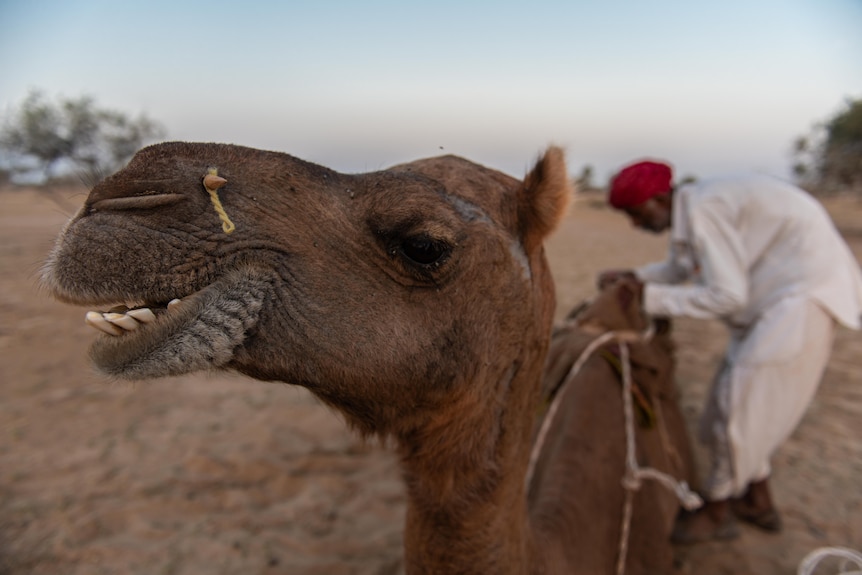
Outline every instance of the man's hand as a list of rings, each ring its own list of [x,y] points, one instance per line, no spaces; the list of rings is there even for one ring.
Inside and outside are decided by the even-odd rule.
[[[632,270],[605,270],[599,274],[597,282],[598,287],[601,291],[623,278],[637,283],[641,283],[635,274]]]

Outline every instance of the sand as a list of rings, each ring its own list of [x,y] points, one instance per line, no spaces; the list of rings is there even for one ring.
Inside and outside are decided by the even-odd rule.
[[[401,574],[402,532],[405,498],[396,462],[386,447],[366,444],[347,430],[340,418],[300,388],[258,382],[232,374],[203,374],[134,384],[109,382],[92,373],[85,356],[95,334],[82,322],[85,310],[55,302],[38,288],[38,271],[58,231],[84,198],[84,189],[38,190],[6,187],[0,191],[0,521],[0,575],[193,574]],[[774,458],[773,489],[785,521],[785,532],[773,536],[745,526],[740,540],[677,549],[683,574],[792,575],[806,553],[823,546],[862,547],[862,334],[841,328],[818,395],[799,428]],[[547,247],[558,288],[558,317],[594,292],[594,279],[599,270],[635,265],[663,257],[666,238],[644,234],[588,196],[579,200]],[[716,322],[677,320],[673,327],[678,346],[678,379],[685,413],[693,430],[709,380],[726,342],[723,327]],[[830,200],[826,203],[858,258],[862,261],[862,201]],[[834,561],[817,573],[837,573]]]

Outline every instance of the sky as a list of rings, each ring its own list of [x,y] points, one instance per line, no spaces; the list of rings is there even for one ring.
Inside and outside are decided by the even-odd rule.
[[[170,140],[226,142],[280,151],[345,172],[373,171],[413,159],[452,153],[521,178],[548,144],[564,146],[572,175],[590,165],[599,184],[628,162],[647,157],[671,162],[678,177],[754,171],[790,178],[793,141],[840,111],[848,98],[862,99],[862,0],[650,0],[557,1],[405,0],[209,1],[0,0],[0,115],[8,116],[32,88],[52,97],[92,96],[99,106],[137,115],[142,112],[165,125]]]

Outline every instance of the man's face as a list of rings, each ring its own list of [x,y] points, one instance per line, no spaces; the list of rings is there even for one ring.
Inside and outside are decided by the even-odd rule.
[[[636,206],[625,208],[624,210],[629,217],[635,227],[656,233],[661,233],[670,227],[671,221],[670,196],[666,194],[651,198],[643,203]]]

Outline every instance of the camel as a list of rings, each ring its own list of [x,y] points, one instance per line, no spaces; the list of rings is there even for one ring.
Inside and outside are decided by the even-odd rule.
[[[668,539],[681,502],[664,486],[654,481],[644,481],[633,497],[628,537],[621,533],[626,493],[620,481],[625,475],[626,443],[621,392],[622,367],[618,342],[612,341],[583,356],[601,333],[617,332],[628,347],[629,363],[635,387],[632,397],[636,409],[635,441],[638,464],[663,472],[681,483],[681,492],[697,483],[694,457],[673,376],[674,362],[670,320],[662,318],[649,322],[632,296],[631,280],[622,279],[592,300],[573,309],[564,323],[554,326],[543,382],[543,397],[565,392],[559,414],[550,424],[529,492],[531,508],[545,511],[532,513],[535,522],[559,523],[561,514],[554,505],[572,509],[564,515],[568,523],[555,528],[579,535],[558,552],[577,556],[578,573],[616,573],[623,566],[625,573],[672,573],[674,554]],[[620,547],[623,542],[628,546],[620,566]],[[646,339],[639,335],[653,333]]]
[[[256,379],[301,385],[339,412],[362,435],[391,439],[401,463],[408,498],[404,539],[406,573],[599,573],[618,551],[598,542],[593,532],[608,529],[599,539],[616,539],[622,466],[603,457],[617,452],[621,435],[609,421],[620,416],[599,408],[608,421],[573,418],[591,414],[588,402],[619,403],[619,383],[609,383],[603,390],[569,392],[528,487],[526,481],[555,305],[554,287],[542,244],[563,217],[571,194],[562,150],[551,146],[522,181],[454,156],[424,159],[372,173],[347,175],[280,153],[222,144],[170,142],[143,148],[122,170],[98,183],[60,235],[43,269],[43,282],[59,301],[109,310],[88,312],[86,321],[103,332],[89,351],[96,368],[111,378],[138,380],[212,369],[233,370]],[[645,488],[638,496],[633,525],[665,550],[671,506]],[[627,573],[650,572],[658,562],[634,535]],[[641,446],[642,453],[667,453],[652,437]],[[590,447],[582,438],[596,436],[593,426],[608,432]],[[587,367],[609,380],[607,363]],[[612,507],[612,518],[595,515]]]

